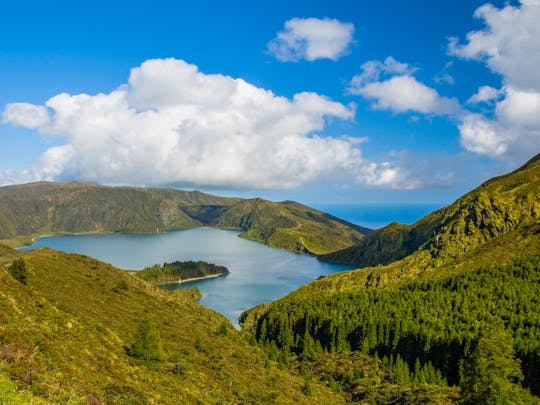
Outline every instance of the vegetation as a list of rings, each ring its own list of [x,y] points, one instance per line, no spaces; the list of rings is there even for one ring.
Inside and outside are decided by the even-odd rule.
[[[259,348],[251,345],[224,317],[198,304],[192,290],[166,291],[112,266],[81,255],[66,254],[47,249],[34,250],[20,255],[8,248],[1,248],[3,261],[0,267],[0,403],[11,404],[49,403],[92,404],[122,404],[157,403],[161,404],[274,403],[343,403],[342,399],[328,388],[314,380],[311,384],[312,397],[307,397],[302,391],[306,380],[296,371],[283,369]],[[27,286],[18,282],[9,274],[7,258],[13,259],[23,258],[27,271]]]
[[[153,322],[149,318],[145,318],[140,321],[132,344],[128,349],[128,354],[136,358],[149,361],[160,361],[165,359],[165,355],[163,349],[161,337],[158,330]]]
[[[289,358],[298,359],[300,368],[315,364],[313,369],[333,386],[337,386],[353,400],[410,403],[445,403],[461,398],[464,403],[539,403],[540,387],[540,209],[540,159],[538,155],[518,171],[489,181],[450,206],[429,215],[410,227],[395,224],[374,233],[355,247],[331,256],[336,257],[345,252],[359,252],[355,257],[379,266],[334,274],[304,286],[279,301],[259,306],[241,315],[242,324],[266,350],[285,353]],[[361,365],[351,366],[367,355],[386,370],[382,378],[366,381]],[[335,355],[344,366],[334,366],[323,360]],[[393,395],[389,384],[398,384],[400,394]],[[410,396],[427,386],[432,387],[414,399]],[[387,265],[379,264],[403,257]],[[462,396],[454,389],[461,386]]]
[[[151,232],[207,226],[241,229],[245,238],[260,241],[269,245],[290,250],[322,254],[345,248],[361,240],[371,230],[356,226],[311,208],[292,202],[276,203],[259,199],[248,200],[218,197],[196,191],[190,192],[170,189],[120,187],[107,187],[89,183],[57,183],[40,182],[23,185],[0,187],[0,240],[15,246],[27,243],[31,237],[47,234],[93,233],[108,232]]]
[[[229,274],[229,270],[225,267],[202,261],[177,261],[170,263],[165,263],[161,266],[159,265],[155,265],[136,272],[135,275],[140,278],[154,284],[162,284],[180,282],[190,279],[213,276],[220,276]]]
[[[460,198],[451,205],[429,214],[410,226],[393,223],[371,234],[357,244],[343,250],[320,256],[320,260],[351,264],[363,267],[390,263],[418,251],[428,252],[439,264],[463,256],[466,252],[476,249],[493,238],[502,236],[526,224],[534,224],[540,216],[540,153],[521,168],[509,174],[492,179]]]
[[[81,255],[69,255],[45,249],[22,254],[0,245],[0,395],[0,401],[27,403],[335,403],[344,402],[438,404],[457,403],[540,404],[540,159],[538,155],[521,169],[489,181],[447,207],[430,214],[411,226],[393,224],[376,232],[349,249],[324,257],[376,267],[330,275],[307,285],[276,302],[261,305],[241,315],[244,332],[239,332],[223,317],[195,303],[196,290],[167,291],[109,265]],[[56,220],[55,211],[89,209],[77,195],[82,187],[89,202],[93,194],[88,189],[105,190],[102,204],[117,207],[116,215],[128,228],[146,213],[160,224],[165,216],[213,226],[242,228],[245,236],[275,246],[315,253],[359,241],[363,230],[294,202],[274,203],[262,200],[224,200],[202,194],[150,189],[108,188],[92,185],[39,183],[35,185],[0,189],[0,230],[24,236],[63,225],[86,227],[98,223],[68,215]],[[148,278],[153,281],[170,278],[182,265],[172,263],[148,269]],[[26,270],[25,284],[11,273],[23,263]],[[35,186],[45,198],[32,199],[27,195]],[[65,187],[70,193],[46,193],[55,187]],[[156,211],[152,198],[171,209]],[[99,222],[102,230],[113,222]]]
[[[299,299],[287,298],[273,303],[260,313],[254,315],[258,318],[250,328],[260,342],[273,342],[279,350],[296,354],[301,358],[315,359],[322,353],[342,353],[356,351],[381,357],[393,370],[395,383],[410,383],[416,380],[438,385],[459,384],[472,389],[471,399],[495,390],[508,393],[519,392],[521,371],[525,376],[524,384],[536,394],[540,394],[540,270],[540,256],[526,260],[519,260],[510,265],[489,267],[432,280],[410,282],[384,288],[360,288],[354,291],[317,294]],[[505,327],[497,333],[489,332],[496,321]],[[514,346],[522,366],[521,370],[512,355]],[[460,369],[463,364],[466,370],[460,379]],[[488,382],[499,385],[483,388]]]
[[[519,383],[523,380],[523,376],[519,361],[515,358],[515,354],[512,337],[501,324],[488,327],[481,331],[476,347],[467,362],[463,362],[463,371],[461,381],[463,402],[469,404],[485,403],[490,404],[526,404],[535,402],[529,393],[519,387]]]
[[[8,268],[9,273],[11,274],[13,278],[23,284],[27,284],[27,273],[26,266],[23,259],[15,259]]]

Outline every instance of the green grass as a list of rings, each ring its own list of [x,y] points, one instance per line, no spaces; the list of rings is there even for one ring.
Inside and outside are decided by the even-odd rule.
[[[27,286],[13,279],[4,267],[0,266],[0,385],[11,402],[26,403],[27,397],[55,403],[171,403],[313,403],[313,398],[321,403],[340,403],[341,399],[322,385],[315,382],[312,386],[314,397],[307,398],[302,391],[304,379],[296,373],[282,369],[267,357],[261,349],[253,346],[222,316],[200,305],[192,299],[197,295],[192,291],[165,291],[112,266],[84,256],[64,254],[46,248],[21,255],[28,270]],[[129,355],[127,350],[133,343],[141,318],[150,319],[160,333],[165,360],[159,361],[140,360]],[[3,248],[6,261],[12,256],[9,248]]]

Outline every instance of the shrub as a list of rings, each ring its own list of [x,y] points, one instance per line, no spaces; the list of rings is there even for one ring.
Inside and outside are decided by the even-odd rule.
[[[128,350],[128,354],[136,358],[143,360],[153,360],[157,361],[164,360],[165,357],[162,344],[161,338],[158,330],[152,321],[145,317],[140,323],[136,332],[133,343]]]
[[[23,259],[18,259],[14,260],[9,268],[9,271],[13,278],[25,285],[27,284],[27,271],[25,263]]]

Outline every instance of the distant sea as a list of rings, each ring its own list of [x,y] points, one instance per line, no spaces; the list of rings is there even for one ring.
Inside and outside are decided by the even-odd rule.
[[[412,224],[422,217],[443,206],[439,204],[351,204],[311,204],[311,206],[337,217],[358,225],[373,229],[378,229],[394,221],[403,224]]]

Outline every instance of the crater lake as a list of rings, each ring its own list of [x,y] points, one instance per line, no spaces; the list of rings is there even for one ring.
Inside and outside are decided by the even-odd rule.
[[[311,256],[268,247],[263,244],[238,237],[239,231],[210,228],[197,228],[157,234],[127,234],[121,233],[94,235],[51,236],[38,238],[33,245],[24,247],[21,251],[46,247],[69,253],[78,253],[93,257],[125,270],[138,270],[151,265],[174,261],[201,260],[225,266],[230,270],[230,274],[226,276],[195,281],[182,284],[170,284],[166,288],[198,288],[203,294],[200,303],[226,316],[238,328],[238,317],[243,311],[259,304],[277,299],[287,294],[300,286],[321,276],[348,269],[352,267],[321,262]]]

